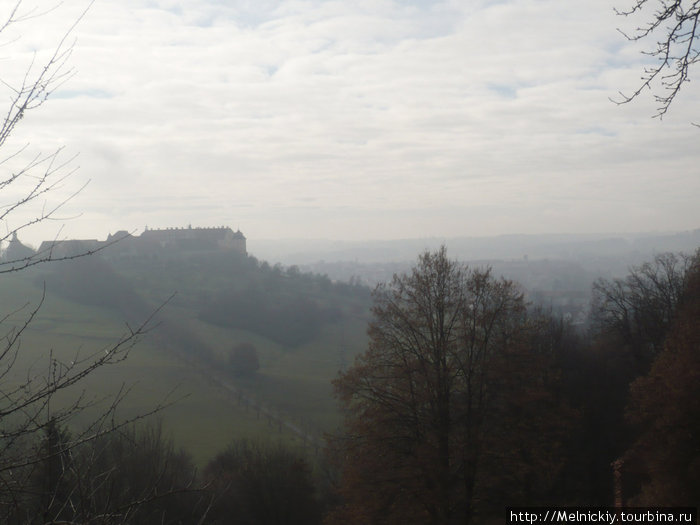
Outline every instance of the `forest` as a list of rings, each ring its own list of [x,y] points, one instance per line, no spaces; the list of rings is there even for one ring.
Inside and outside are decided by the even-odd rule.
[[[22,373],[21,334],[31,340],[31,318],[19,328],[6,316],[0,508],[5,523],[280,523],[503,523],[505,506],[608,506],[620,501],[629,506],[695,506],[700,489],[698,474],[698,308],[700,304],[700,260],[697,255],[663,253],[618,279],[595,281],[588,328],[575,327],[561,316],[525,300],[522,286],[483,267],[471,267],[452,259],[445,248],[421,254],[412,270],[376,287],[370,298],[368,288],[333,283],[324,277],[262,263],[251,257],[215,255],[141,260],[110,260],[107,254],[54,263],[22,272],[36,290],[40,287],[76,304],[102,308],[128,321],[131,331],[103,351],[69,361],[56,349],[45,368],[37,361]],[[168,323],[168,303],[155,315],[164,325],[158,329],[136,328],[174,281],[181,283],[173,308],[206,324],[262,337],[269,318],[269,340],[292,355],[325,329],[366,308],[367,343],[354,351],[355,363],[337,366],[333,387],[339,416],[323,426],[316,449],[299,446],[299,438],[236,438],[202,461],[175,439],[158,414],[178,409],[159,402],[125,418],[119,408],[129,397],[120,392],[101,404],[74,387],[105,368],[132,359],[126,347],[143,338],[190,368],[245,386],[247,396],[255,396],[256,376],[265,375],[266,359],[258,359],[261,342],[230,341],[225,352],[181,323]],[[314,410],[300,399],[298,410]],[[284,336],[286,323],[297,330]]]

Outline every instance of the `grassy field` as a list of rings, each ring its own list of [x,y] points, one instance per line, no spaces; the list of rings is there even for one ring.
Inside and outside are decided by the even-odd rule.
[[[67,403],[84,390],[92,400],[107,399],[125,387],[130,390],[120,407],[120,416],[126,418],[150,411],[161,403],[170,405],[156,415],[177,444],[189,451],[200,466],[236,438],[279,440],[301,446],[307,441],[280,421],[284,421],[308,434],[318,437],[334,428],[340,421],[330,382],[344,364],[351,363],[353,358],[366,344],[366,317],[362,315],[347,315],[339,322],[327,325],[310,341],[293,348],[275,342],[258,333],[209,324],[201,320],[185,301],[173,300],[159,315],[160,325],[133,348],[125,361],[99,369],[84,380],[77,389],[64,393],[56,402]],[[20,351],[9,375],[4,378],[0,388],[5,389],[13,382],[20,383],[30,370],[38,374],[46,368],[50,354],[66,363],[110,347],[127,330],[122,313],[106,307],[82,304],[54,295],[49,286],[41,308],[22,337]],[[258,351],[261,367],[256,376],[237,379],[215,365],[197,362],[196,353],[184,357],[169,341],[167,332],[173,326],[223,359],[235,343],[245,341],[254,344]],[[4,321],[4,331],[21,324],[42,298],[41,275],[38,271],[0,276],[1,317],[26,305]],[[85,424],[99,409],[99,405],[87,411],[74,421],[74,425]],[[278,419],[270,418],[269,413],[277,414]]]

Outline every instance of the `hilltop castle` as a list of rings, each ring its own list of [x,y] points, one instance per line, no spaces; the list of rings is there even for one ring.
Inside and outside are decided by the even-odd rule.
[[[247,255],[246,238],[240,230],[234,231],[229,227],[198,228],[189,226],[186,228],[146,229],[140,236],[135,236],[124,230],[109,235],[105,241],[91,239],[81,240],[43,241],[36,253],[43,258],[63,258],[103,250],[107,257],[122,256],[155,255],[162,253],[228,252]],[[21,249],[22,258],[32,256],[25,251],[33,251],[20,243],[15,233],[2,258],[7,261],[17,260]]]
[[[189,226],[185,228],[146,229],[139,237],[129,237],[128,232],[122,231],[109,235],[106,242],[110,243],[121,238],[129,238],[133,240],[138,240],[144,245],[157,246],[163,249],[172,249],[188,251],[231,251],[246,255],[246,238],[240,230],[234,231],[229,227],[195,228]]]

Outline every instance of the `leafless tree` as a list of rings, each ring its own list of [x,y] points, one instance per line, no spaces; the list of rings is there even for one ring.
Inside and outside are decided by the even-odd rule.
[[[29,112],[36,110],[46,102],[53,92],[76,73],[68,64],[75,45],[72,35],[94,1],[92,0],[59,38],[58,42],[46,59],[40,62],[35,51],[32,59],[26,65],[4,57],[6,65],[9,59],[13,67],[6,67],[0,73],[0,93],[9,101],[0,125],[0,244],[12,238],[19,232],[36,224],[57,219],[64,206],[81,191],[84,185],[66,193],[65,188],[67,182],[77,169],[74,164],[75,155],[67,158],[62,147],[49,152],[32,152],[29,142],[18,141],[12,146],[8,140],[18,132],[18,128]],[[51,15],[58,5],[43,10],[25,5],[24,0],[15,0],[13,4],[0,8],[0,51],[12,51],[11,45],[21,38],[11,33],[21,33],[22,26]],[[52,250],[48,249],[40,253],[23,256],[15,260],[3,260],[0,264],[0,272],[16,271],[53,258]]]
[[[71,511],[78,509],[85,514],[85,503],[71,500],[74,505],[70,508],[57,504],[60,489],[69,486],[71,494],[94,478],[109,477],[110,468],[106,468],[98,475],[93,476],[95,467],[87,468],[81,473],[71,472],[75,465],[66,461],[73,453],[135,422],[156,413],[169,403],[167,395],[149,411],[127,419],[120,418],[118,408],[131,389],[125,386],[111,396],[97,397],[89,393],[81,385],[88,376],[105,367],[115,365],[125,360],[134,346],[152,325],[153,316],[137,327],[128,327],[118,339],[107,346],[84,353],[77,351],[70,360],[58,358],[50,349],[44,358],[28,369],[18,369],[17,363],[22,349],[20,336],[28,329],[41,305],[33,308],[19,325],[13,323],[12,317],[3,318],[3,345],[0,349],[0,521],[8,523],[36,523],[39,516],[30,514],[40,510],[42,519],[70,515]],[[42,507],[27,504],[37,497],[37,489],[32,480],[44,465],[54,465],[52,475],[44,478],[54,480],[41,490],[46,504]],[[78,426],[75,421],[87,409],[94,415],[89,423]],[[61,429],[71,428],[70,437],[57,438]],[[107,506],[99,510],[102,514],[109,510]],[[131,504],[135,506],[142,500],[132,500]],[[122,499],[120,503],[123,507],[127,503]],[[40,446],[47,441],[49,446]],[[18,515],[20,508],[24,514]]]
[[[655,41],[654,47],[644,53],[654,59],[655,63],[645,68],[639,87],[630,94],[620,93],[622,99],[615,101],[620,104],[628,103],[636,98],[646,89],[650,89],[658,105],[656,117],[663,117],[685,83],[690,80],[689,75],[690,68],[699,61],[700,47],[698,46],[700,13],[700,0],[635,0],[632,6],[626,9],[615,9],[617,14],[624,17],[633,18],[637,15],[643,15],[646,21],[632,32],[620,31],[629,41]]]
[[[653,261],[630,269],[628,276],[623,279],[606,280],[601,278],[593,284],[593,319],[598,331],[614,335],[621,343],[632,351],[641,365],[648,365],[653,357],[660,351],[669,328],[674,321],[677,309],[682,301],[690,269],[698,264],[698,257],[684,254],[663,253],[656,256]]]
[[[476,513],[502,509],[505,501],[532,501],[522,487],[534,488],[543,472],[555,472],[552,459],[554,447],[542,425],[535,428],[526,413],[545,412],[547,357],[532,342],[536,326],[529,320],[521,291],[512,281],[494,278],[489,270],[471,269],[447,258],[445,249],[422,254],[412,273],[394,277],[391,283],[377,287],[369,331],[369,348],[333,383],[345,414],[344,429],[330,439],[331,455],[340,467],[339,493],[343,502],[329,517],[329,523],[426,523],[437,524],[470,523],[478,519]],[[527,460],[522,459],[521,447],[527,448]],[[537,448],[546,445],[547,454]],[[549,421],[560,421],[559,415]]]
[[[233,442],[229,447],[209,462],[204,471],[204,475],[210,482],[210,490],[214,497],[210,517],[212,525],[235,523],[239,525],[312,525],[320,523],[320,504],[316,495],[311,467],[299,453],[281,446],[241,440]]]
[[[122,335],[106,346],[89,351],[79,350],[67,358],[47,349],[43,357],[24,370],[21,341],[42,306],[44,297],[42,293],[38,300],[13,308],[5,302],[0,306],[0,522],[21,524],[58,523],[132,523],[133,509],[147,498],[163,495],[145,489],[130,500],[120,499],[118,508],[111,499],[98,506],[89,506],[85,498],[94,497],[96,488],[76,502],[80,487],[105,487],[114,470],[108,466],[96,473],[96,463],[82,465],[83,472],[75,472],[76,462],[71,459],[79,450],[83,456],[88,444],[105,443],[104,437],[149,414],[142,414],[127,421],[119,418],[118,407],[130,389],[125,387],[108,398],[97,399],[82,386],[86,378],[100,369],[122,362],[133,347],[152,326],[157,311],[135,327],[126,325]],[[69,60],[75,44],[72,40],[75,28],[95,0],[86,2],[86,7],[60,37],[53,51],[43,60],[34,57],[19,76],[0,70],[0,91],[9,103],[0,127],[0,244],[33,225],[59,218],[58,214],[80,189],[65,194],[64,184],[74,173],[73,158],[64,159],[63,149],[29,155],[29,145],[11,146],[9,140],[18,130],[27,113],[40,107],[59,86],[73,75]],[[15,41],[10,34],[17,28],[52,14],[60,4],[43,11],[16,0],[11,5],[0,4],[0,52]],[[3,258],[0,262],[0,274],[13,273],[41,263],[88,255],[84,252],[56,257],[50,247],[42,252]],[[73,420],[88,408],[96,414],[90,423],[77,427]],[[164,401],[148,413],[158,411],[168,401],[166,395]]]

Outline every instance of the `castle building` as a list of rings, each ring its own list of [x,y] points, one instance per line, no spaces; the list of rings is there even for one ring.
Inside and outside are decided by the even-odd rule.
[[[235,233],[230,227],[196,228],[189,227],[185,228],[151,229],[146,229],[138,238],[151,243],[156,243],[162,248],[172,248],[190,251],[207,250],[233,251],[244,255],[247,254],[246,245],[246,238],[239,229]]]
[[[44,254],[50,258],[72,257],[84,253],[100,251],[104,249],[105,256],[135,256],[147,254],[153,254],[164,251],[170,253],[191,253],[212,251],[237,253],[243,255],[247,255],[246,238],[240,230],[234,232],[230,227],[196,228],[190,226],[186,228],[146,229],[141,235],[135,236],[124,230],[109,235],[105,241],[88,240],[45,241],[39,248],[39,253]]]

